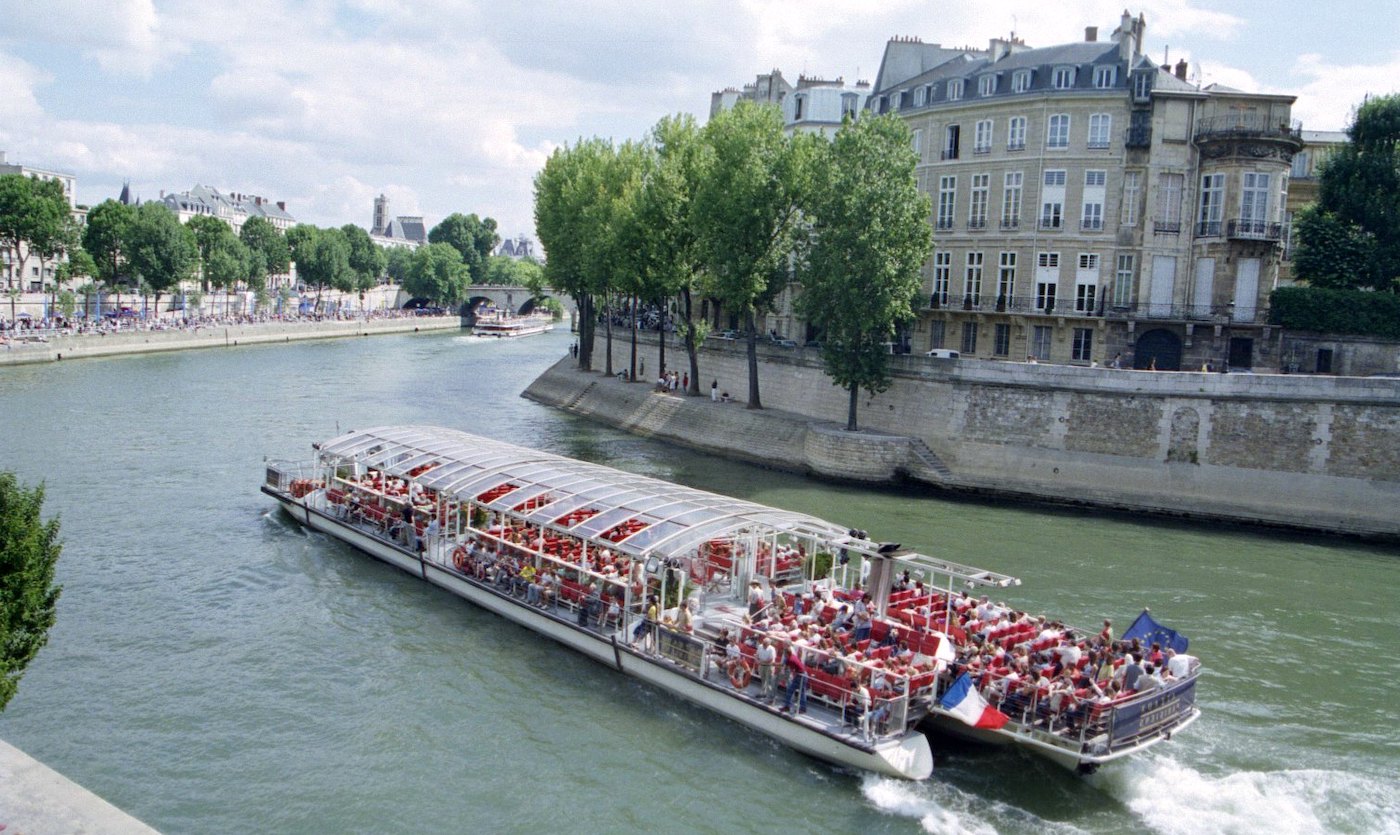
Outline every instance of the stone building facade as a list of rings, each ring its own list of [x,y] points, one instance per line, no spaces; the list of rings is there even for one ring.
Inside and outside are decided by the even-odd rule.
[[[908,122],[918,154],[918,184],[932,198],[935,253],[925,270],[925,302],[905,343],[910,350],[951,347],[968,356],[1088,365],[1112,360],[1163,370],[1203,367],[1276,368],[1279,364],[1278,331],[1267,324],[1267,297],[1279,279],[1289,173],[1303,140],[1291,117],[1292,96],[1247,93],[1218,85],[1201,87],[1188,80],[1188,65],[1158,66],[1142,52],[1146,20],[1125,14],[1107,42],[1090,26],[1083,42],[1033,49],[1017,38],[991,40],[987,49],[952,49],[907,38],[890,40],[866,108],[875,113],[897,113]]]

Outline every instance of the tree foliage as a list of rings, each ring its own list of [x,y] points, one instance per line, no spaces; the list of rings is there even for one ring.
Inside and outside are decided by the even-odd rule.
[[[351,286],[343,289],[363,292],[375,286],[383,273],[386,262],[384,253],[371,239],[367,231],[355,224],[346,224],[339,229],[345,237],[350,249],[349,262],[352,272]]]
[[[462,262],[470,269],[472,283],[484,283],[486,278],[487,262],[499,241],[496,221],[489,217],[483,219],[474,214],[453,213],[428,232],[429,243],[448,243],[459,252]]]
[[[392,282],[402,287],[407,280],[414,252],[404,247],[389,247],[385,253],[385,271]]]
[[[174,213],[161,203],[146,203],[136,208],[127,231],[128,260],[133,274],[155,293],[158,307],[160,295],[191,276],[198,261],[198,253],[193,233],[180,222]],[[227,237],[237,244],[231,233]]]
[[[1270,322],[1288,329],[1323,333],[1400,339],[1400,294],[1310,286],[1275,288],[1270,297]]]
[[[444,306],[455,307],[463,298],[471,279],[469,270],[457,249],[448,243],[440,242],[420,247],[413,254],[404,288],[411,296],[429,299]]]
[[[109,199],[92,208],[88,214],[82,237],[82,246],[92,257],[96,265],[96,278],[109,286],[119,286],[126,275],[126,269],[128,230],[134,221],[135,211],[131,206]]]
[[[921,286],[920,268],[932,252],[929,197],[919,191],[913,172],[917,161],[905,123],[893,114],[846,123],[831,143],[816,147],[809,190],[802,206],[811,231],[800,276],[803,285],[798,310],[823,333],[822,358],[829,377],[850,392],[847,430],[856,430],[858,392],[862,387],[873,395],[887,389],[891,382],[888,347],[898,323],[914,319],[913,301]]]
[[[42,520],[43,486],[27,489],[19,484],[13,472],[0,472],[0,711],[13,699],[26,667],[44,645],[56,618],[56,605],[62,588],[54,584],[55,567],[62,549],[59,539],[59,520]]]
[[[285,235],[269,221],[261,217],[253,217],[245,221],[239,233],[239,238],[248,249],[250,257],[250,280],[265,279],[267,275],[280,275],[286,273],[290,267],[291,256]]]
[[[519,259],[504,255],[493,255],[488,260],[483,283],[495,286],[522,286],[531,288],[532,295],[541,295],[547,285],[545,280],[542,266],[536,260],[525,258]]]
[[[62,244],[71,212],[61,185],[56,181],[24,176],[20,174],[0,175],[0,248],[9,248],[15,259],[16,275],[23,276],[28,257],[35,252],[42,254],[55,252]]]
[[[1298,244],[1294,263],[1299,276],[1318,286],[1366,289],[1400,292],[1400,93],[1370,99],[1361,106],[1347,132],[1350,140],[1325,162],[1319,174],[1319,196],[1316,208],[1296,219]]]

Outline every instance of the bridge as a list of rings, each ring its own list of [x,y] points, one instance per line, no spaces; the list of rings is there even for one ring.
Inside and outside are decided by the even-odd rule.
[[[475,324],[477,312],[484,306],[492,306],[501,310],[507,310],[514,314],[528,314],[534,309],[540,300],[533,297],[531,291],[523,286],[497,285],[474,285],[467,288],[465,301],[459,309],[462,327],[470,327]],[[556,297],[564,304],[566,312],[572,311],[572,303],[565,297],[557,297],[547,292],[542,298]]]

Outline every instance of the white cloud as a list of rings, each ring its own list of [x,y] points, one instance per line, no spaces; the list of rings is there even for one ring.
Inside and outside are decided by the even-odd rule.
[[[1297,91],[1299,98],[1294,107],[1294,115],[1303,121],[1305,128],[1320,130],[1343,130],[1349,125],[1354,111],[1368,96],[1385,95],[1400,92],[1400,51],[1394,51],[1387,55],[1379,55],[1379,62],[1368,64],[1341,65],[1330,63],[1317,54],[1301,54],[1294,67],[1294,74],[1306,80]]]
[[[45,0],[45,2],[17,2],[6,5],[7,27],[25,33],[27,38],[74,46],[109,72],[148,76],[159,62],[179,48],[160,39],[157,13],[152,0],[105,0],[95,3],[90,0]]]

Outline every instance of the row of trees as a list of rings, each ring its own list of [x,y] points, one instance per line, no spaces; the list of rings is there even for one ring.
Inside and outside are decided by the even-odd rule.
[[[574,296],[581,313],[579,367],[591,370],[597,313],[640,302],[676,308],[678,330],[688,354],[691,395],[699,393],[698,347],[709,330],[709,321],[696,314],[701,299],[741,320],[747,339],[749,408],[762,408],[757,359],[758,321],[785,287],[801,285],[797,308],[821,332],[823,360],[834,383],[851,392],[847,428],[855,430],[858,390],[883,391],[890,385],[887,345],[899,324],[913,319],[920,269],[932,250],[929,198],[918,191],[913,173],[916,160],[907,127],[895,116],[867,118],[845,124],[832,141],[813,134],[786,135],[778,109],[743,102],[700,127],[687,114],[664,118],[641,140],[615,144],[595,137],[555,151],[535,180],[535,229],[549,256],[544,275],[549,284]],[[603,315],[608,345],[605,373],[611,375],[612,315]],[[636,378],[637,363],[634,315],[629,377]]]
[[[14,253],[15,273],[22,282],[28,260],[38,258],[42,266],[62,258],[62,267],[52,287],[71,277],[88,276],[110,291],[130,290],[153,294],[158,310],[161,296],[175,290],[182,282],[197,279],[204,291],[245,288],[261,294],[269,276],[286,274],[294,261],[302,284],[317,291],[317,304],[324,289],[363,293],[387,275],[413,295],[450,305],[462,299],[470,283],[525,284],[536,296],[545,292],[541,265],[490,254],[499,242],[495,219],[453,213],[429,232],[429,244],[415,251],[377,246],[365,230],[352,224],[326,229],[303,223],[283,232],[261,217],[248,218],[238,233],[217,217],[197,214],[184,224],[161,202],[133,206],[107,199],[88,213],[85,225],[76,222],[59,182],[18,175],[0,176],[0,246]]]

